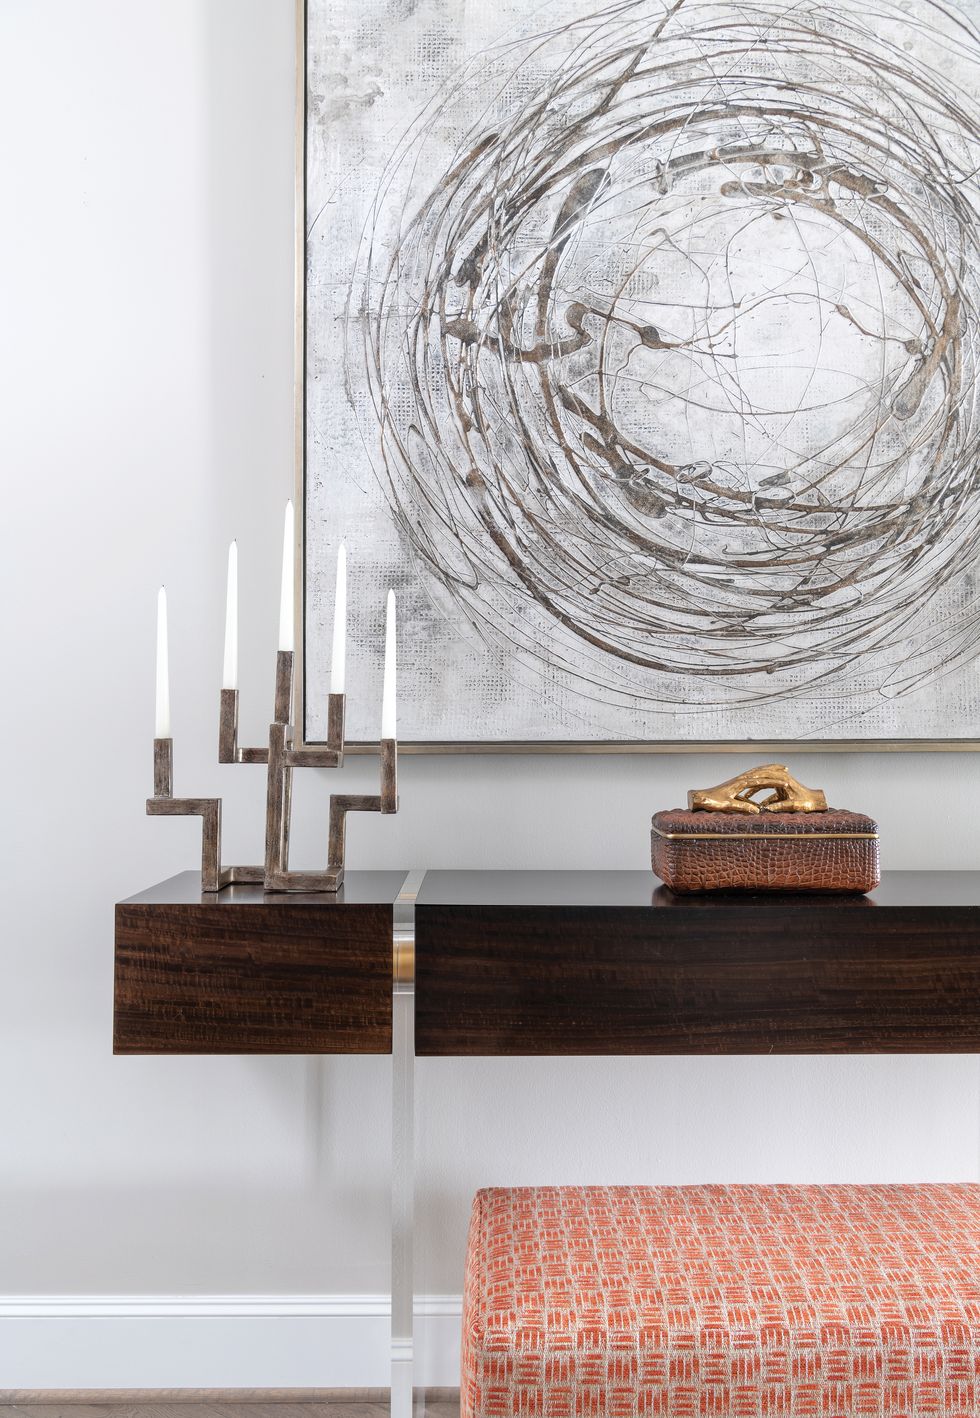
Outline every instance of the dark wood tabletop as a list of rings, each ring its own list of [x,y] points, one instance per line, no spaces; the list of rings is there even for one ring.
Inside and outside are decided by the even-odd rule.
[[[650,907],[669,908],[685,912],[703,910],[763,909],[777,916],[796,910],[808,910],[816,906],[829,911],[865,910],[871,907],[929,909],[948,906],[980,910],[980,871],[886,871],[878,888],[871,894],[774,891],[770,892],[718,891],[681,895],[669,891],[652,872],[632,870],[430,870],[425,873],[416,901],[419,906],[591,906],[613,908]]]
[[[261,885],[236,885],[226,887],[217,893],[201,893],[199,871],[186,871],[161,882],[124,900],[119,906],[158,906],[175,905],[183,907],[201,906],[222,910],[236,906],[267,908],[271,906],[284,908],[309,907],[332,909],[350,906],[382,906],[389,913],[407,876],[405,871],[348,871],[344,883],[337,892],[266,893]]]
[[[980,1050],[980,872],[888,872],[870,897],[813,893],[715,893],[675,897],[649,872],[427,872],[416,902],[416,1051],[422,1055],[676,1053],[955,1052]]]

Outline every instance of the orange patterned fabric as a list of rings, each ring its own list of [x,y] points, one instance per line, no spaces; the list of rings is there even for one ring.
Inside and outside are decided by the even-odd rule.
[[[483,1190],[475,1197],[470,1230],[463,1315],[462,1418],[951,1418],[980,1418],[980,1184],[957,1185],[512,1188]]]

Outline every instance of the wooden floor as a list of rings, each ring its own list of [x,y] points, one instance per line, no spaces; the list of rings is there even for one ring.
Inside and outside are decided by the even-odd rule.
[[[130,1401],[77,1401],[73,1394],[67,1402],[53,1402],[53,1395],[45,1395],[45,1401],[39,1402],[32,1398],[12,1403],[0,1403],[0,1418],[390,1418],[387,1395],[352,1391],[348,1394],[337,1393],[311,1402],[265,1402],[260,1399],[230,1402],[203,1399],[185,1403],[178,1399]],[[418,1399],[414,1418],[459,1418],[459,1400],[442,1393],[425,1398],[424,1407]]]

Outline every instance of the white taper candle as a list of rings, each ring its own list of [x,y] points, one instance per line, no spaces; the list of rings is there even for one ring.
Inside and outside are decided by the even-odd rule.
[[[222,688],[230,690],[238,690],[238,560],[237,541],[233,540],[229,546],[227,572],[226,612]]]
[[[292,500],[288,500],[286,506],[284,523],[279,632],[279,642],[278,647],[280,651],[293,651],[295,635],[294,624],[294,512]]]
[[[346,624],[347,616],[347,589],[346,550],[345,545],[341,543],[337,559],[330,689],[333,694],[345,693]]]
[[[170,695],[169,688],[169,659],[167,601],[165,588],[161,586],[158,592],[157,611],[155,737],[159,739],[171,737]]]
[[[387,598],[384,671],[381,734],[382,739],[393,739],[397,738],[396,725],[396,608],[394,591],[389,590]]]

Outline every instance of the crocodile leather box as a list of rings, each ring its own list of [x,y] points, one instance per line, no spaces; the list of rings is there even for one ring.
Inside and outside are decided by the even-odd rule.
[[[654,873],[674,892],[685,893],[730,889],[843,892],[870,892],[880,883],[877,825],[869,816],[835,808],[824,812],[764,812],[756,815],[676,809],[657,813],[652,820],[652,865]]]

